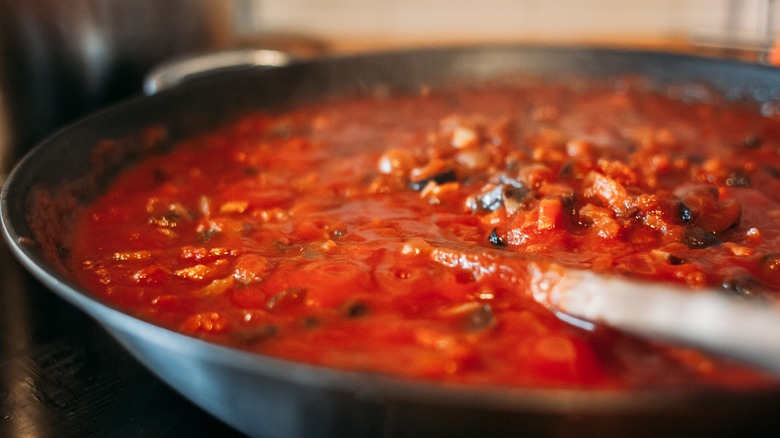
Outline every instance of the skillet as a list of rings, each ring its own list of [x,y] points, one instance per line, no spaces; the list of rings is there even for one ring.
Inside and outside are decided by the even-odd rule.
[[[693,82],[708,84],[731,99],[755,101],[757,105],[771,105],[780,95],[780,72],[770,66],[673,54],[571,47],[524,46],[483,46],[399,51],[297,62],[280,68],[233,71],[193,81],[152,96],[133,99],[90,116],[52,135],[27,155],[10,174],[0,196],[4,235],[12,250],[26,268],[59,295],[97,320],[113,337],[161,379],[206,410],[247,435],[266,437],[354,436],[591,436],[726,435],[767,432],[780,425],[775,415],[780,396],[776,390],[757,391],[679,390],[628,392],[459,387],[323,368],[242,352],[179,334],[130,315],[74,283],[58,266],[58,258],[68,255],[64,236],[54,235],[44,241],[33,237],[28,199],[33,187],[86,203],[100,192],[117,172],[138,158],[144,149],[143,129],[152,126],[162,127],[169,133],[164,147],[216,128],[253,110],[277,110],[326,97],[388,90],[413,91],[428,86],[466,78],[477,81],[510,74],[607,79],[634,73],[657,87]],[[95,147],[108,138],[122,147],[96,161]],[[65,204],[45,219],[59,227],[73,211]]]

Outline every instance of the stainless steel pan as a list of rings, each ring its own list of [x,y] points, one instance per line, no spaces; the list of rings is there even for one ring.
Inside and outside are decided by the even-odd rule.
[[[67,254],[66,240],[56,236],[48,242],[35,241],[31,231],[27,199],[32,187],[40,187],[55,194],[65,192],[86,203],[121,169],[141,155],[143,128],[160,125],[168,131],[170,144],[215,128],[252,110],[277,109],[334,95],[370,92],[379,88],[413,90],[461,78],[480,80],[507,74],[608,77],[636,74],[659,86],[689,82],[706,83],[734,98],[756,101],[757,105],[771,105],[780,95],[780,71],[766,66],[670,54],[561,47],[500,46],[418,50],[306,61],[275,69],[252,69],[200,79],[150,97],[139,98],[95,114],[51,136],[28,154],[8,177],[1,195],[3,231],[13,252],[29,270],[55,292],[99,321],[113,336],[155,374],[203,408],[248,435],[270,437],[359,436],[539,436],[595,435],[601,436],[722,435],[768,432],[779,426],[780,393],[775,387],[762,391],[691,390],[626,392],[459,387],[309,366],[234,350],[175,333],[126,313],[74,283],[67,274],[57,268],[57,257]],[[97,144],[109,138],[122,146],[119,152],[104,158],[97,167],[92,152]],[[71,212],[65,209],[48,220],[66,221]]]

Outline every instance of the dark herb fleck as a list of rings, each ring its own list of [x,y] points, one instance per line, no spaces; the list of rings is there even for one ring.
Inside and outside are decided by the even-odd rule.
[[[497,246],[506,246],[506,245],[498,235],[497,232],[497,228],[493,228],[492,232],[491,233],[488,238],[489,242]]]
[[[71,249],[66,247],[60,246],[57,247],[57,252],[60,259],[69,259],[71,255]]]
[[[213,237],[217,234],[217,231],[213,229],[208,229],[201,231],[199,234],[199,238],[203,243],[207,242]]]
[[[321,319],[315,316],[307,316],[301,319],[301,323],[304,327],[309,328],[314,328],[320,325],[321,325]]]
[[[667,262],[671,265],[676,266],[681,265],[686,263],[685,259],[682,258],[672,254],[667,255]]]
[[[504,186],[504,198],[512,200],[521,203],[525,202],[530,192],[525,186],[520,188],[512,186],[513,187]]]
[[[563,211],[571,216],[577,215],[577,210],[576,206],[575,197],[576,196],[573,192],[565,195],[561,197]]]
[[[717,237],[712,234],[708,233],[700,228],[689,228],[685,233],[681,240],[682,243],[692,249],[702,249],[718,245],[722,243]]]
[[[428,183],[432,181],[438,185],[456,181],[456,174],[454,170],[451,169],[438,174],[437,174],[425,179],[417,181],[410,181],[410,185],[412,189],[418,191],[424,189]]]
[[[780,179],[780,169],[777,168],[772,166],[767,165],[763,167],[763,170],[770,174],[773,178]]]
[[[365,303],[359,302],[354,302],[346,306],[345,313],[348,318],[357,318],[365,316],[370,313],[370,308]]]
[[[691,209],[682,202],[680,202],[679,205],[679,212],[681,220],[685,223],[689,223],[692,219],[693,217],[693,213]]]
[[[244,173],[248,175],[255,175],[259,174],[259,169],[256,167],[252,166],[248,166],[244,168]]]
[[[565,163],[561,168],[559,172],[559,178],[561,179],[565,179],[570,177],[573,176],[574,172],[574,162],[575,161],[571,160]]]

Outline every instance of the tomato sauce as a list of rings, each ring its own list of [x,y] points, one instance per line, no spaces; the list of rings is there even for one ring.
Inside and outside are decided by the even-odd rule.
[[[149,157],[117,178],[108,191],[81,211],[73,227],[69,269],[90,290],[140,317],[197,337],[258,353],[329,367],[454,383],[554,388],[627,389],[718,385],[747,388],[775,383],[771,377],[686,349],[639,339],[599,325],[579,327],[562,320],[530,298],[522,264],[531,260],[614,275],[719,289],[738,298],[774,303],[780,289],[780,120],[700,88],[694,99],[685,86],[656,92],[629,78],[599,83],[580,81],[557,84],[527,78],[476,86],[460,86],[407,94],[352,97],[309,104],[278,113],[252,114],[221,130],[180,143],[173,151]]]

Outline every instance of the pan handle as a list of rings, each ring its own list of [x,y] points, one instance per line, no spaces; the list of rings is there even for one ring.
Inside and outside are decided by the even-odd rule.
[[[143,90],[146,95],[156,94],[164,90],[178,86],[189,81],[222,73],[261,67],[279,67],[288,65],[296,61],[296,57],[288,53],[276,50],[256,49],[235,49],[237,50],[223,51],[175,59],[162,63],[150,71],[144,79]]]

